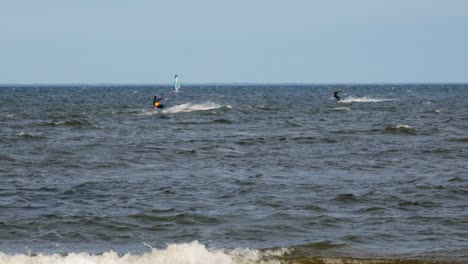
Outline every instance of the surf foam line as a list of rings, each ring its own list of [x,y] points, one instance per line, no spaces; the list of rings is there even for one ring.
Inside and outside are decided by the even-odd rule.
[[[281,249],[262,251],[250,249],[236,249],[232,250],[210,249],[196,241],[190,243],[174,244],[168,245],[166,249],[152,249],[150,252],[139,255],[126,254],[122,255],[112,251],[97,255],[85,253],[51,254],[39,254],[35,255],[27,254],[8,255],[0,252],[0,263],[5,264],[21,264],[25,263],[44,264],[72,264],[76,263],[91,264],[108,264],[112,263],[127,264],[145,264],[149,263],[156,264],[244,264],[251,263],[278,264],[282,262],[278,259],[288,252],[286,249]]]
[[[167,108],[162,111],[164,113],[178,113],[185,112],[204,111],[216,109],[217,109],[225,107],[212,102],[207,102],[205,103],[197,104],[187,103]],[[231,108],[231,106],[227,105],[226,108]]]
[[[368,102],[372,103],[379,102],[394,101],[396,99],[386,99],[380,98],[362,97],[355,97],[351,96],[345,98],[338,102],[347,103],[357,102],[360,103],[366,103]]]

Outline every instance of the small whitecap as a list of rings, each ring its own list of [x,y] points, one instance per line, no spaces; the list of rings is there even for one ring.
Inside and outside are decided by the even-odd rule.
[[[385,130],[390,132],[397,133],[401,133],[414,134],[416,133],[416,129],[409,125],[403,124],[399,124],[395,125],[390,125],[385,128]]]
[[[21,137],[29,138],[34,137],[34,135],[30,133],[22,131],[20,131],[20,132],[16,134],[16,136]]]
[[[332,108],[332,110],[337,111],[346,111],[346,112],[351,110],[351,108],[347,107],[335,107],[337,108]]]

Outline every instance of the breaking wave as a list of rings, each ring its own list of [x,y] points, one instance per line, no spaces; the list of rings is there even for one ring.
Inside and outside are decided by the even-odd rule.
[[[157,249],[151,248],[150,252],[139,255],[127,254],[120,254],[112,251],[97,255],[86,253],[48,254],[24,254],[8,255],[0,252],[0,263],[9,264],[36,263],[34,264],[86,263],[103,264],[107,263],[134,264],[144,263],[161,264],[232,264],[241,263],[245,264],[250,263],[271,263],[277,264],[282,263],[279,258],[283,256],[287,251],[286,249],[279,249],[262,251],[250,249],[236,249],[232,250],[214,249],[208,248],[204,245],[196,241],[190,243],[174,244],[168,245],[166,249]]]
[[[252,264],[292,264],[303,263],[314,264],[335,263],[372,264],[376,263],[383,264],[414,264],[431,263],[448,263],[443,260],[426,259],[382,258],[357,258],[346,256],[340,257],[336,256],[330,257],[324,256],[318,252],[321,252],[342,247],[343,245],[324,242],[313,243],[308,245],[300,246],[291,249],[279,248],[264,250],[241,248],[231,250],[225,249],[208,248],[204,245],[196,241],[190,243],[170,244],[164,249],[155,249],[145,243],[144,244],[152,249],[149,252],[141,254],[123,254],[112,251],[105,252],[101,254],[92,254],[84,252],[78,253],[30,254],[6,254],[0,251],[0,263],[5,264],[73,264],[77,263],[102,264],[116,263],[123,264],[145,264],[149,263],[156,264]],[[317,257],[313,252],[319,253]]]

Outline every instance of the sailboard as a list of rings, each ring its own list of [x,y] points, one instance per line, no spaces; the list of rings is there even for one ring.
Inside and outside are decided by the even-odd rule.
[[[181,87],[179,80],[178,75],[175,75],[174,78],[174,92],[177,92],[175,93],[179,92],[179,91]]]

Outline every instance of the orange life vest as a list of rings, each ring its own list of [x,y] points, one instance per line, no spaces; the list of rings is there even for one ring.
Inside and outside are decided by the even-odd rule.
[[[160,106],[160,102],[156,101],[158,102],[154,102],[154,107],[156,108]]]

